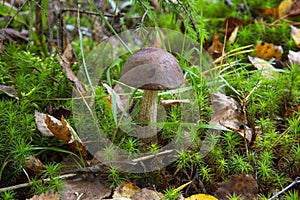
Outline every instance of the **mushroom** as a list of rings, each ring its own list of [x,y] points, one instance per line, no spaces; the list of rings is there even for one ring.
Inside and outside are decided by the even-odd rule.
[[[124,64],[121,72],[120,81],[132,87],[142,89],[144,90],[144,95],[143,93],[141,108],[137,118],[138,121],[143,124],[148,123],[152,124],[157,122],[157,104],[158,90],[166,90],[175,89],[181,86],[184,80],[183,73],[175,57],[166,51],[158,48],[146,47],[148,48],[141,49],[132,54]]]

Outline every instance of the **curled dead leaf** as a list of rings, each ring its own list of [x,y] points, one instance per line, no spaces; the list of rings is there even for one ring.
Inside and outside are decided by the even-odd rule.
[[[223,94],[218,92],[219,93],[214,93],[210,95],[213,113],[212,118],[209,122],[210,125],[222,126],[226,128],[234,131],[238,133],[243,137],[244,137],[249,141],[251,141],[252,137],[252,132],[250,128],[246,126],[247,127],[243,127],[246,122],[244,122],[244,115],[241,108],[240,104],[235,100],[234,99]]]
[[[219,40],[219,36],[217,32],[215,32],[213,37],[213,41],[211,46],[208,48],[208,52],[211,57],[215,59],[221,56],[223,51],[223,47],[224,47],[222,43]]]
[[[266,77],[269,78],[274,78],[274,74],[275,76],[276,74],[274,71],[275,68],[270,63],[263,59],[255,57],[248,56],[249,61],[252,63],[257,70],[261,70],[262,71],[261,74]]]
[[[78,135],[75,131],[67,122],[62,115],[61,121],[50,115],[49,115],[35,111],[35,122],[37,126],[37,128],[41,133],[43,135],[47,137],[52,137],[54,136],[66,143],[70,147],[71,151],[76,152],[74,153],[79,153],[84,157],[86,156],[87,152],[87,151],[81,140]]]
[[[227,38],[234,37],[231,35],[235,35],[237,34],[232,32],[237,32],[238,27],[240,27],[244,25],[244,23],[241,19],[232,17],[229,17],[225,19],[223,26],[225,30],[226,36]]]
[[[16,97],[17,95],[17,93],[14,87],[15,86],[12,86],[0,85],[0,91],[4,92],[6,94],[11,97]]]
[[[289,50],[288,59],[291,64],[295,64],[300,65],[300,51],[296,52]]]
[[[87,151],[81,140],[77,134],[74,130],[67,122],[62,115],[61,122],[62,123],[57,123],[52,120],[52,118],[47,115],[46,116],[45,122],[47,126],[47,127],[52,133],[55,136],[59,139],[66,143],[70,147],[71,151],[75,152],[76,153],[80,153],[84,158],[87,154]]]
[[[34,173],[32,174],[37,175],[41,173],[45,168],[44,164],[36,157],[32,155],[29,155],[26,159],[24,164],[23,167],[31,173]]]
[[[74,57],[72,45],[70,44],[68,44],[59,62],[65,72],[68,79],[74,83],[75,87],[78,91],[80,93],[83,95],[87,94],[87,91],[84,84],[80,82],[78,78],[71,69]],[[79,96],[81,96],[80,94]]]
[[[27,37],[22,33],[18,31],[11,28],[1,28],[0,31],[0,41],[1,41],[5,43],[11,42],[15,42],[20,44],[23,43],[27,43],[29,41]]]
[[[298,47],[299,49],[300,47],[300,29],[299,29],[296,27],[292,25],[290,26],[291,28],[291,36],[295,43]]]
[[[37,128],[42,135],[46,137],[54,137],[54,134],[50,131],[45,122],[46,118],[46,114],[42,113],[39,112],[35,110],[35,115],[34,113],[35,119],[35,121]],[[58,124],[61,124],[60,120],[59,120],[54,117],[50,115],[47,116],[50,117],[52,121]]]

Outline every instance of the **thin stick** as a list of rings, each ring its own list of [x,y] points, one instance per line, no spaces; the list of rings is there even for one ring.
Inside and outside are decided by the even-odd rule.
[[[30,186],[34,183],[32,182],[27,182],[29,183],[25,183],[16,185],[3,188],[0,188],[0,192],[5,192],[5,191],[18,189]],[[64,179],[73,177],[77,175],[78,174],[64,174],[66,175],[57,176],[59,177],[50,178],[39,180],[37,181],[40,182],[47,182],[58,179]]]
[[[292,183],[282,190],[270,198],[269,200],[274,200],[272,199],[278,198],[278,196],[286,191],[293,186],[299,183],[300,183],[300,177],[297,177]]]

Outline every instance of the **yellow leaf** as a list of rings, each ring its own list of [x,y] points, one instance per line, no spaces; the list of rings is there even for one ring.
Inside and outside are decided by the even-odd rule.
[[[256,57],[264,59],[269,60],[272,58],[275,58],[276,60],[280,60],[282,56],[283,52],[283,50],[281,46],[277,46],[271,43],[261,42],[259,42],[255,47]]]
[[[278,8],[278,14],[279,18],[280,18],[289,14],[289,12],[293,4],[293,0],[283,0],[280,4]]]
[[[239,27],[238,25],[237,28],[236,26],[233,32],[232,32],[228,40],[230,44],[233,44],[237,36],[238,31]]]
[[[291,28],[291,35],[293,39],[298,47],[299,49],[300,47],[300,29],[299,29],[296,27],[292,25],[290,26]]]
[[[193,182],[191,181],[188,182],[180,186],[173,191],[175,192],[176,190],[176,192],[180,191],[187,186]]]
[[[193,195],[187,198],[184,199],[186,200],[218,200],[218,199],[210,195],[204,194],[196,194],[194,195]]]

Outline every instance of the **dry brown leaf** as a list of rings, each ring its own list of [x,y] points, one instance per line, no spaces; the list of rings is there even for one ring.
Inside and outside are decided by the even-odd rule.
[[[137,192],[133,194],[131,199],[134,200],[159,200],[163,197],[162,193],[156,192],[156,191],[145,188],[142,189]]]
[[[240,175],[235,175],[231,176],[228,182],[224,183],[221,184],[219,188],[215,191],[214,196],[216,197],[220,200],[228,200],[227,195],[234,195],[232,194],[240,195],[245,199],[249,200],[253,200],[257,198],[258,196],[258,187],[257,183],[254,178],[250,175],[244,174],[238,174]]]
[[[71,150],[72,151],[76,153],[80,153],[83,157],[85,157],[87,153],[87,151],[81,140],[77,134],[73,129],[67,122],[62,115],[61,122],[62,123],[57,123],[51,119],[54,119],[48,116],[50,115],[46,115],[45,124],[46,122],[47,127],[52,133],[55,136],[59,139],[66,143],[67,143]]]
[[[291,64],[295,64],[300,65],[300,51],[296,52],[289,50],[288,59]]]
[[[82,142],[77,134],[64,118],[62,117],[61,121],[50,115],[49,115],[35,111],[35,120],[37,127],[37,128],[41,133],[43,135],[47,137],[51,137],[54,136],[61,140],[69,145],[70,148],[73,152],[78,153],[78,148],[83,157],[85,157],[87,153],[87,149],[83,146]]]
[[[42,113],[39,112],[35,110],[35,121],[37,128],[42,135],[46,137],[54,137],[54,135],[48,128],[46,123],[45,122],[46,118],[46,114]],[[61,121],[50,115],[48,115],[54,123],[59,124],[61,124]]]
[[[184,199],[186,200],[219,200],[213,196],[206,194],[196,194],[194,195],[193,195],[187,198]]]
[[[294,1],[290,9],[289,14],[290,17],[295,17],[300,15],[300,1],[298,0],[294,0]]]
[[[283,52],[283,50],[281,46],[277,46],[273,44],[269,43],[263,42],[260,41],[255,47],[256,57],[264,59],[269,60],[272,58],[275,58],[276,60],[280,60],[282,56]]]
[[[243,138],[244,136],[244,115],[243,115],[241,107],[238,102],[234,100],[234,99],[223,94],[218,92],[219,93],[214,93],[210,95],[213,113],[212,118],[209,122],[209,124],[218,126],[222,126],[228,129],[235,131],[241,135]],[[252,137],[252,133],[250,128],[246,126],[246,130],[245,137],[248,141],[251,141]]]
[[[58,119],[59,119],[63,116],[65,117],[63,118],[68,118],[70,116],[71,112],[71,110],[63,107],[61,105],[58,109],[54,108],[53,108],[52,104],[48,103],[50,104],[47,104],[46,108],[48,113]]]
[[[1,29],[0,30],[0,41],[4,43],[13,42],[19,43],[19,44],[23,43],[27,43],[29,41],[27,37],[22,33],[11,28],[3,28]]]
[[[77,199],[84,200],[101,200],[111,195],[111,190],[108,185],[107,180],[106,181],[104,177],[98,176],[96,177],[92,175],[88,177],[84,176],[85,177],[77,177],[72,179],[64,180],[64,187],[60,195],[62,200],[73,200]]]
[[[219,36],[217,32],[214,33],[213,41],[212,45],[208,48],[208,52],[211,57],[215,59],[221,56],[222,54],[223,49],[223,45],[219,40]]]
[[[297,113],[295,112],[299,112],[300,110],[300,106],[296,106],[292,108],[288,108],[285,113],[284,117],[287,118],[292,115],[293,116]]]
[[[261,12],[261,14],[263,17],[267,17],[270,16],[276,18],[274,19],[278,19],[278,7],[274,7],[270,8],[266,8],[261,10],[262,9],[257,9],[258,11],[256,12]]]
[[[0,85],[0,91],[4,92],[5,93],[9,96],[12,97],[16,97],[17,95],[17,93],[14,87],[15,86],[12,86]]]
[[[58,124],[52,121],[52,119],[47,115],[46,114],[46,118],[45,122],[47,126],[48,129],[59,139],[66,143],[70,143],[68,142],[71,141],[72,136],[71,132],[67,126],[67,124],[63,117],[62,116],[61,124]]]
[[[83,83],[80,82],[78,78],[71,69],[71,68],[73,61],[74,57],[72,45],[70,44],[68,44],[59,62],[65,72],[68,79],[74,83],[76,89],[78,89],[80,93],[84,95],[87,94],[87,91]]]
[[[278,7],[278,17],[280,18],[286,16],[288,16],[290,11],[293,4],[293,0],[283,0]]]
[[[248,56],[249,61],[252,63],[257,70],[261,70],[262,71],[262,75],[268,78],[274,78],[274,74],[275,76],[273,69],[275,69],[270,63],[265,60],[264,60],[260,58]]]
[[[49,191],[44,193],[43,193],[40,195],[36,195],[29,199],[27,200],[60,200],[59,194],[57,192]]]
[[[36,157],[35,156],[29,155],[26,159],[24,164],[23,167],[31,173],[33,173],[35,175],[39,175],[45,168],[44,164]]]
[[[225,19],[223,26],[225,30],[226,36],[227,38],[231,38],[230,37],[234,31],[235,31],[237,27],[240,27],[244,25],[244,22],[238,18],[230,17],[229,17]]]
[[[300,29],[299,29],[296,27],[292,25],[290,26],[291,28],[291,36],[293,39],[295,43],[298,47],[299,49],[300,47]]]
[[[138,193],[141,189],[133,183],[131,182],[124,182],[120,184],[115,190],[113,196],[113,198],[130,198],[128,199],[132,198],[132,195],[136,193],[137,191]]]

